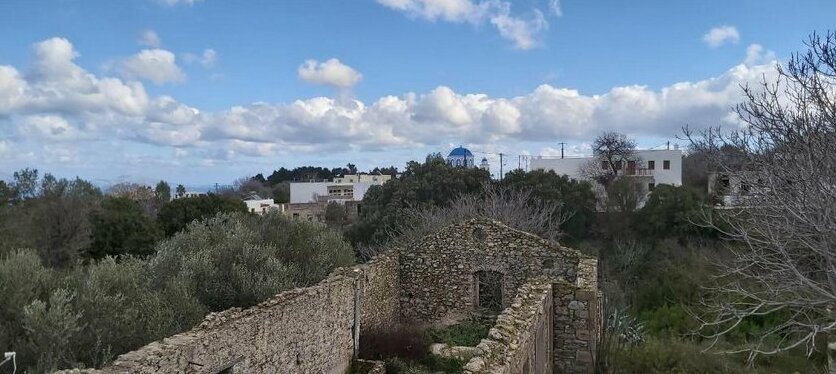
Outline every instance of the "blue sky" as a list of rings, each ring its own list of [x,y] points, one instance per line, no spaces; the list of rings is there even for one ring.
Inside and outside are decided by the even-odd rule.
[[[146,182],[161,178],[185,184],[227,183],[236,177],[305,164],[335,167],[352,161],[362,168],[396,165],[463,143],[497,165],[496,152],[514,155],[555,155],[561,141],[569,142],[572,153],[585,153],[584,147],[601,130],[625,131],[648,148],[674,139],[682,126],[739,125],[728,109],[740,100],[738,85],[774,76],[773,64],[804,48],[802,42],[811,31],[826,32],[836,11],[836,2],[823,0],[776,1],[766,0],[727,1],[451,0],[264,1],[190,0],[7,0],[0,3],[0,179],[27,165],[63,176],[80,176],[105,183],[123,180]]]

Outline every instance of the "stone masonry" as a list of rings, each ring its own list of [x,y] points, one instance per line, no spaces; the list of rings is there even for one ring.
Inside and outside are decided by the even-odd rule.
[[[442,321],[459,319],[476,309],[476,280],[474,274],[479,271],[493,271],[502,274],[502,307],[508,307],[518,288],[531,277],[542,276],[574,282],[577,276],[577,266],[582,256],[579,252],[550,242],[531,234],[512,229],[498,222],[490,220],[472,220],[467,222],[450,226],[413,244],[401,251],[400,269],[401,285],[401,305],[404,317],[427,321]]]
[[[304,373],[344,374],[353,366],[375,374],[386,370],[379,362],[356,360],[361,331],[383,331],[403,319],[439,323],[453,322],[478,309],[483,285],[477,284],[477,274],[492,271],[503,310],[489,334],[477,347],[469,348],[475,354],[467,364],[466,373],[591,373],[594,367],[595,345],[601,324],[600,301],[597,285],[597,261],[576,251],[511,228],[493,220],[477,219],[449,226],[406,247],[378,256],[367,264],[337,269],[317,285],[287,291],[245,310],[235,308],[208,315],[199,326],[120,356],[109,366],[102,369],[67,370],[61,373],[111,374],[136,373],[236,373]]]

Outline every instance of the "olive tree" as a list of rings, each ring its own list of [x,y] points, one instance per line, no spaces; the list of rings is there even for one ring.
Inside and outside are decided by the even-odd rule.
[[[712,156],[712,163],[718,172],[732,174],[741,179],[741,190],[748,193],[735,208],[717,210],[706,216],[705,224],[723,234],[734,259],[720,265],[724,271],[710,289],[712,296],[706,303],[706,310],[699,314],[701,334],[716,341],[747,321],[758,320],[779,321],[770,325],[738,352],[747,352],[751,361],[759,354],[773,354],[802,347],[809,354],[815,351],[821,335],[833,336],[836,332],[836,34],[829,33],[825,36],[811,35],[806,52],[793,55],[785,66],[777,66],[777,79],[764,78],[760,84],[744,87],[745,101],[735,108],[743,125],[733,133],[716,128],[695,132],[686,128],[685,132],[695,148]],[[739,158],[732,163],[720,150],[730,146],[740,150]]]

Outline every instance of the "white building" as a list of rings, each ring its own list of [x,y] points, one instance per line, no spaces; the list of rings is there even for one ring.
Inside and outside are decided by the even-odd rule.
[[[284,205],[276,204],[273,199],[264,199],[256,194],[251,194],[244,199],[245,203],[249,212],[261,215],[265,214],[269,211],[274,210],[281,212],[283,212]]]
[[[479,166],[482,169],[488,171],[490,171],[490,165],[486,157],[483,157]]]
[[[190,198],[208,195],[206,193],[202,192],[186,191],[184,194],[180,195],[176,194],[176,193],[172,195],[172,200],[180,198]]]
[[[652,190],[657,184],[666,184],[680,187],[682,183],[682,174],[683,152],[677,148],[672,150],[639,150],[635,152],[639,160],[626,162],[615,166],[620,169],[620,175],[652,177],[646,186],[648,190]],[[586,179],[582,170],[588,167],[599,167],[607,170],[607,165],[596,165],[595,157],[554,158],[535,158],[531,160],[531,169],[553,170],[558,174],[565,175],[575,179]]]
[[[476,166],[472,152],[465,148],[460,146],[451,151],[448,155],[446,159],[448,165],[456,167],[476,167]]]
[[[374,174],[362,174],[349,175],[345,175],[341,177],[337,177],[333,179],[333,183],[360,183],[381,184],[392,179],[392,175]]]
[[[349,183],[331,182],[314,182],[306,183],[303,182],[299,183],[290,183],[290,204],[296,204],[334,201],[340,203],[347,201],[361,201],[369,187],[382,184],[383,182],[370,183],[362,182]]]

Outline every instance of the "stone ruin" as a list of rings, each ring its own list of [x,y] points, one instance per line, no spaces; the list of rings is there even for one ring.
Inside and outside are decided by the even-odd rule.
[[[365,264],[338,269],[314,286],[286,291],[249,309],[236,308],[209,314],[198,327],[119,356],[110,366],[100,369],[72,369],[58,372],[100,374],[125,373],[316,373],[345,374],[352,367],[368,373],[386,373],[381,362],[357,359],[362,331],[383,331],[401,321],[414,320],[431,323],[452,323],[482,308],[501,310],[488,336],[475,347],[450,347],[446,352],[468,351],[465,373],[590,373],[594,370],[595,346],[601,326],[600,296],[597,284],[597,260],[570,249],[491,220],[477,219],[447,227],[406,247],[392,250]]]

